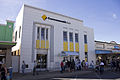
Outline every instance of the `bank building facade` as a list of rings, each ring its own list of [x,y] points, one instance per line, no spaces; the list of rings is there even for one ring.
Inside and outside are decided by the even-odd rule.
[[[15,63],[11,66],[13,66],[13,71],[16,72],[20,72],[21,70],[22,61],[25,61],[26,67],[26,71],[30,72],[33,68],[34,64],[34,60],[36,60],[38,63],[38,67],[42,69],[40,70],[60,70],[60,63],[63,59],[68,60],[75,59],[77,56],[81,61],[83,60],[88,61],[89,64],[92,60],[95,62],[95,58],[94,39],[94,32],[92,28],[85,27],[82,20],[77,19],[60,14],[37,8],[27,5],[23,5],[17,17],[16,17],[14,33],[12,34],[14,35],[13,39],[17,44],[12,49],[12,54],[14,59],[13,59],[12,63]]]

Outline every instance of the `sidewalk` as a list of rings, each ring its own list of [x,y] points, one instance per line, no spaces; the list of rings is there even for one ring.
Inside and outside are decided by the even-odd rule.
[[[13,80],[36,80],[41,79],[41,80],[45,78],[51,78],[62,77],[66,77],[71,75],[72,76],[78,74],[87,74],[92,72],[90,71],[79,71],[71,72],[67,72],[61,73],[57,71],[53,71],[55,72],[39,72],[39,75],[37,75],[33,76],[32,73],[26,73],[24,76],[20,73],[14,73],[13,76]]]

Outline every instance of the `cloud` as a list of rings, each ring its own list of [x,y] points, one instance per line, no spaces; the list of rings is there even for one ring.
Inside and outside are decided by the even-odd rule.
[[[115,19],[117,19],[117,15],[114,13],[113,12],[112,17]]]

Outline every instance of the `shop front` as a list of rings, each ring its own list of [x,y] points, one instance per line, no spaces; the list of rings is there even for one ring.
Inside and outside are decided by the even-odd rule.
[[[46,49],[37,49],[36,59],[37,63],[37,69],[43,70],[47,70],[47,65],[48,67],[47,63],[48,65],[48,50]]]
[[[96,56],[97,61],[99,61],[103,60],[106,66],[109,66],[110,64],[112,59],[115,59],[113,60],[120,58],[120,53],[115,53],[114,50],[95,50]]]
[[[61,55],[63,58],[63,60],[68,61],[66,60],[72,61],[73,59],[76,60],[74,59],[79,58],[79,53],[77,52],[63,51],[62,50]]]
[[[11,51],[11,47],[15,46],[16,43],[7,41],[0,41],[0,66],[2,64],[6,64],[6,66],[7,68],[12,66],[12,65],[11,62],[12,64]]]

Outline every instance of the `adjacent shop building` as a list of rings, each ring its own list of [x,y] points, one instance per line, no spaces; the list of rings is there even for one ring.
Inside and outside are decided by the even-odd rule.
[[[118,44],[114,41],[108,42],[99,41],[95,41],[95,51],[97,60],[101,60],[102,59],[105,63],[106,67],[108,64],[109,66],[112,59],[116,59],[120,58],[120,44]]]
[[[12,54],[11,56],[12,52],[11,54],[11,49],[14,45],[15,46],[16,43],[12,41],[13,36],[12,38],[13,33],[14,21],[8,20],[6,20],[6,24],[0,24],[0,66],[2,64],[6,64],[7,69],[8,67],[12,67]]]

